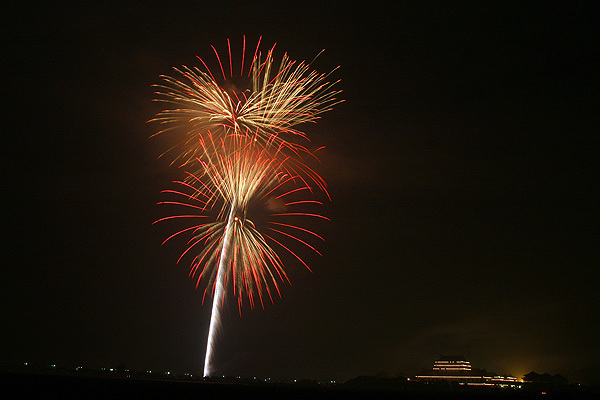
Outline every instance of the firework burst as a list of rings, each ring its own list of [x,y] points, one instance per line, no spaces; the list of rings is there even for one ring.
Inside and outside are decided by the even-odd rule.
[[[263,307],[263,293],[272,301],[275,293],[280,296],[279,283],[289,281],[280,258],[274,248],[281,249],[310,269],[293,247],[284,243],[290,240],[320,254],[311,242],[315,239],[322,240],[321,236],[310,230],[300,226],[296,221],[300,219],[328,219],[320,214],[306,212],[308,206],[322,205],[321,201],[314,199],[312,188],[304,184],[298,177],[289,173],[284,160],[278,159],[264,148],[240,135],[213,145],[219,147],[219,151],[209,152],[205,160],[197,160],[202,169],[198,173],[187,173],[188,179],[175,182],[177,189],[162,191],[175,199],[159,203],[178,207],[186,212],[178,212],[157,221],[178,220],[195,221],[167,238],[165,242],[181,235],[191,236],[178,262],[187,256],[192,257],[190,275],[196,277],[197,287],[204,280],[206,284],[203,300],[209,290],[214,292],[218,281],[219,263],[223,260],[224,286],[230,285],[241,309],[245,297],[253,308],[257,298]]]
[[[155,135],[167,133],[175,135],[176,144],[164,153],[174,153],[173,162],[182,165],[195,162],[196,158],[207,151],[207,135],[226,136],[233,133],[247,135],[266,147],[287,148],[290,154],[300,157],[304,154],[312,154],[305,146],[297,142],[296,138],[308,139],[304,132],[298,129],[300,124],[316,121],[322,113],[331,110],[334,105],[342,101],[336,98],[341,91],[332,90],[337,81],[328,81],[331,73],[319,73],[311,69],[310,63],[293,61],[285,53],[277,68],[273,54],[275,45],[263,56],[259,50],[260,38],[246,73],[245,66],[246,41],[244,36],[239,76],[234,70],[230,43],[227,39],[228,47],[229,75],[225,71],[219,53],[212,47],[219,65],[220,74],[213,74],[204,60],[200,58],[203,68],[182,66],[174,69],[175,76],[162,76],[163,83],[156,85],[156,101],[165,102],[170,106],[159,113],[151,121],[160,123],[163,127]],[[303,169],[301,162],[296,163],[300,170],[322,184],[324,183],[309,170]]]
[[[328,80],[330,74],[321,74],[311,70],[310,63],[292,61],[285,53],[277,67],[273,56],[274,46],[264,55],[259,51],[260,39],[245,70],[246,42],[244,36],[239,75],[234,73],[230,43],[227,39],[229,74],[225,72],[219,53],[213,48],[221,72],[216,77],[201,58],[202,68],[175,67],[175,77],[162,76],[164,83],[156,86],[157,101],[167,102],[170,107],[158,113],[152,121],[160,123],[162,128],[154,135],[171,134],[175,136],[174,144],[164,154],[173,152],[172,162],[190,171],[185,179],[176,182],[177,189],[163,191],[174,199],[159,203],[178,207],[178,211],[155,222],[180,220],[193,221],[168,237],[165,242],[181,235],[190,238],[178,262],[187,256],[192,257],[190,272],[198,284],[205,282],[203,301],[209,292],[213,300],[204,370],[204,376],[212,375],[214,342],[226,293],[231,287],[240,311],[246,298],[252,309],[257,301],[264,307],[265,296],[272,302],[275,294],[280,295],[279,283],[289,281],[284,268],[281,250],[311,270],[293,247],[297,245],[320,253],[313,245],[315,240],[323,240],[318,234],[301,226],[301,219],[328,219],[322,215],[307,211],[304,207],[323,203],[313,198],[315,186],[327,194],[325,181],[304,162],[305,157],[315,155],[297,139],[308,139],[298,125],[318,120],[319,116],[341,101],[336,96],[341,92],[332,89],[336,83]]]

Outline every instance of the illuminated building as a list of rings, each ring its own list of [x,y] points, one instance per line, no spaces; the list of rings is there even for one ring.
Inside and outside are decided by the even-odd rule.
[[[476,369],[472,368],[471,363],[462,356],[441,356],[440,359],[436,360],[432,369],[427,371],[415,377],[422,381],[434,382],[438,381],[455,382],[461,385],[491,386],[502,387],[521,387],[517,378],[510,376],[503,376],[492,373],[488,373],[485,369]]]

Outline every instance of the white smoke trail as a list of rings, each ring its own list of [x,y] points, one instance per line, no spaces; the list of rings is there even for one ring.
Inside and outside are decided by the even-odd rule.
[[[235,200],[232,204],[227,223],[223,240],[223,244],[221,257],[219,263],[212,306],[209,330],[209,334],[207,342],[203,376],[206,377],[210,376],[213,369],[213,352],[215,345],[215,334],[221,324],[220,316],[223,300],[224,279],[227,260],[228,245],[230,241],[232,229],[231,228],[234,220]]]

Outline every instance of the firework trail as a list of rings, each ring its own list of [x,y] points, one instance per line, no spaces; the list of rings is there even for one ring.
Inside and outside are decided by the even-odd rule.
[[[168,102],[172,107],[161,112],[152,120],[166,126],[155,134],[173,134],[177,143],[164,153],[175,153],[172,162],[189,170],[186,179],[176,182],[180,189],[163,191],[179,199],[159,203],[184,208],[186,213],[179,212],[156,221],[175,220],[198,221],[168,237],[165,242],[179,235],[192,235],[180,259],[197,252],[191,263],[190,275],[197,278],[196,286],[205,281],[204,300],[209,290],[213,300],[203,376],[210,376],[213,370],[214,341],[227,288],[231,286],[240,311],[245,297],[253,308],[257,298],[264,307],[263,294],[267,294],[272,303],[275,291],[280,297],[278,282],[288,281],[281,258],[271,245],[289,254],[310,269],[286,241],[308,247],[320,254],[310,242],[321,236],[300,226],[297,219],[308,218],[328,219],[320,215],[308,212],[303,207],[322,203],[312,198],[314,185],[327,194],[324,180],[303,162],[303,155],[314,156],[307,148],[295,141],[308,138],[297,126],[306,122],[315,122],[319,115],[339,102],[332,87],[338,82],[327,82],[329,74],[321,74],[310,70],[310,64],[292,61],[284,54],[278,68],[274,68],[273,45],[264,58],[259,50],[260,38],[246,74],[244,63],[247,45],[244,38],[240,74],[234,74],[229,39],[229,77],[225,72],[218,51],[213,47],[221,73],[217,79],[201,58],[204,69],[183,67],[175,70],[179,78],[163,76],[164,84],[157,86],[158,101]],[[267,216],[267,221],[253,221],[254,215]]]
[[[217,276],[215,284],[215,288],[214,297],[211,310],[211,318],[209,328],[209,335],[207,341],[207,346],[205,356],[203,376],[206,377],[211,375],[213,362],[212,363],[216,331],[220,325],[220,319],[222,303],[221,299],[224,291],[224,285],[226,262],[228,255],[229,247],[229,243],[231,239],[232,225],[234,221],[234,213],[236,209],[236,205],[234,200],[231,207],[222,241],[221,257],[217,271]]]

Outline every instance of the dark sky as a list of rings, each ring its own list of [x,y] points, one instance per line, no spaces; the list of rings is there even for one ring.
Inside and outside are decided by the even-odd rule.
[[[172,230],[151,223],[163,215],[160,192],[182,173],[158,157],[164,148],[150,138],[155,128],[145,122],[161,109],[152,99],[152,86],[175,65],[197,65],[196,55],[211,58],[210,44],[224,51],[227,37],[240,53],[243,34],[251,47],[262,34],[265,48],[277,42],[276,56],[308,61],[324,48],[314,67],[324,73],[341,64],[336,74],[346,102],[306,129],[315,143],[327,146],[319,171],[326,178],[333,201],[324,210],[332,221],[324,229],[323,257],[307,255],[313,274],[294,264],[288,265],[292,285],[283,287],[281,299],[256,310],[228,308],[217,352],[218,370],[229,375],[347,379],[363,374],[412,374],[430,366],[441,354],[462,354],[476,366],[521,377],[529,371],[559,373],[571,380],[596,378],[600,367],[598,220],[597,141],[598,126],[597,75],[598,9],[476,2],[452,6],[408,5],[386,8],[293,5],[231,7],[221,1],[182,7],[167,2],[162,6],[129,6],[23,7],[10,17],[4,54],[5,107],[5,247],[1,281],[1,364],[25,362],[110,367],[124,362],[129,368],[201,373],[210,311],[184,265],[175,265],[182,244],[159,245]]]

